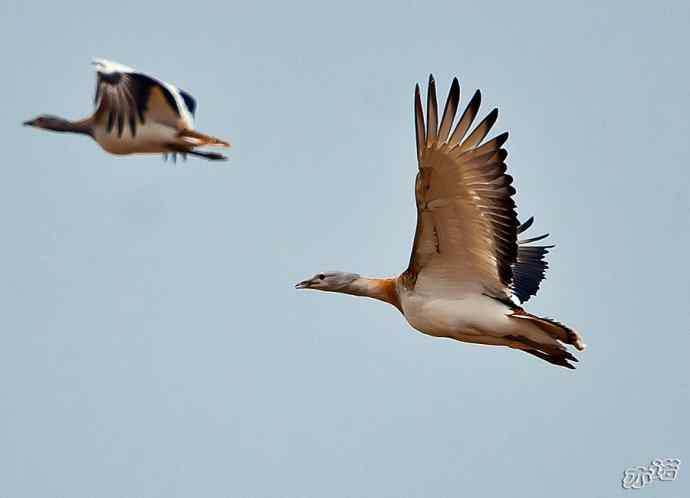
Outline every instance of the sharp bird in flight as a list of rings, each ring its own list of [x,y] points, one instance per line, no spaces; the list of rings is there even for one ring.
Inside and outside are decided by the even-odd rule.
[[[459,82],[454,78],[439,125],[435,82],[431,76],[428,90],[426,123],[417,85],[414,106],[418,167],[415,185],[417,213],[417,226],[408,268],[397,278],[369,279],[356,274],[339,272],[320,273],[295,285],[299,289],[313,289],[368,297],[384,301],[396,307],[412,327],[428,335],[487,345],[506,346],[526,352],[550,363],[572,369],[577,359],[564,347],[569,344],[581,351],[586,348],[577,332],[553,320],[532,315],[513,302],[512,295],[524,302],[537,292],[547,266],[544,256],[552,246],[530,246],[548,235],[518,240],[518,236],[531,226],[533,217],[521,224],[517,221],[511,176],[506,173],[506,150],[502,147],[508,136],[507,132],[484,141],[497,117],[496,108],[469,132],[480,106],[480,92],[476,91],[453,129],[460,98]]]
[[[97,73],[97,82],[94,114],[80,121],[70,121],[51,115],[42,115],[32,120],[26,121],[24,125],[55,131],[76,133],[90,136],[105,150],[113,154],[152,153],[172,154],[174,160],[179,152],[184,158],[188,154],[211,160],[226,160],[224,155],[194,150],[200,146],[230,146],[227,142],[195,131],[192,123],[197,101],[189,94],[170,84],[116,63],[104,60],[93,60]]]

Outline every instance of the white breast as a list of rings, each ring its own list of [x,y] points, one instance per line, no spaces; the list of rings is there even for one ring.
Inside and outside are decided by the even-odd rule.
[[[117,131],[117,126],[114,126],[110,133],[106,132],[105,126],[98,126],[94,131],[94,138],[99,145],[105,150],[113,154],[152,153],[158,153],[169,152],[168,145],[181,142],[177,136],[177,130],[167,126],[152,122],[148,122],[145,126],[137,126],[136,135],[133,136],[127,122],[123,131],[122,136],[118,136]]]

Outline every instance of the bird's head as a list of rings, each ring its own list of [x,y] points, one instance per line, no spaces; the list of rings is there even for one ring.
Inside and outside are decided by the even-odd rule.
[[[352,273],[340,272],[327,272],[323,273],[318,273],[309,279],[302,281],[295,285],[295,289],[311,289],[335,292],[347,292],[355,281],[360,280],[360,275]]]
[[[65,124],[65,120],[56,116],[44,114],[37,117],[31,120],[23,122],[23,125],[52,130],[62,130]]]

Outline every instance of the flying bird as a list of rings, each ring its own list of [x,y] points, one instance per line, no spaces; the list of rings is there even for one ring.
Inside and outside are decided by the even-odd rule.
[[[514,298],[523,303],[536,294],[548,265],[544,258],[551,246],[532,245],[549,235],[518,239],[533,223],[533,217],[520,224],[517,217],[511,176],[506,173],[506,151],[503,147],[508,137],[507,132],[485,141],[498,116],[497,108],[493,110],[472,129],[481,101],[481,93],[477,90],[453,127],[460,100],[460,88],[457,78],[453,80],[443,113],[439,120],[435,82],[432,75],[429,81],[425,118],[418,84],[415,92],[414,109],[418,167],[415,185],[417,223],[411,255],[407,269],[397,277],[378,279],[342,272],[323,272],[297,284],[296,288],[336,292],[378,299],[396,307],[412,327],[425,334],[471,343],[508,347],[523,351],[555,365],[573,369],[577,359],[565,348],[568,344],[581,351],[586,348],[576,331],[554,320],[533,315],[517,304]]]
[[[94,102],[95,110],[91,116],[77,121],[70,121],[53,115],[41,115],[22,124],[53,131],[75,133],[91,136],[105,151],[118,155],[138,153],[162,153],[166,159],[170,153],[174,160],[179,153],[185,158],[189,154],[211,160],[224,160],[228,158],[220,154],[195,150],[201,146],[217,146],[230,147],[226,141],[195,131],[193,121],[197,103],[191,95],[170,84],[117,63],[97,58],[93,62],[97,73],[97,82]]]

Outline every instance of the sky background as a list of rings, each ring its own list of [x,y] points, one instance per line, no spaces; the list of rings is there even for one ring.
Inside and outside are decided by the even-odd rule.
[[[0,497],[456,497],[465,496],[586,497],[642,496],[669,498],[690,495],[690,272],[686,263],[690,237],[690,67],[688,60],[690,9],[688,2],[444,2],[240,2],[34,2],[5,0],[0,6],[4,106],[0,126],[5,147],[0,188],[3,275],[0,296]],[[293,289],[294,283],[323,270],[353,271],[370,276],[396,275],[406,267],[415,225],[413,181],[416,170],[412,107],[413,88],[433,71],[443,100],[453,76],[459,76],[464,100],[478,87],[483,91],[483,114],[498,105],[501,113],[493,134],[510,130],[508,169],[515,178],[520,219],[535,215],[534,234],[548,230],[557,246],[550,256],[551,269],[539,295],[527,304],[530,311],[557,318],[579,330],[589,347],[574,373],[509,349],[483,347],[427,337],[411,329],[394,307],[371,300]],[[228,163],[166,163],[158,156],[114,157],[88,139],[22,128],[21,121],[45,112],[76,119],[90,114],[94,87],[91,58],[109,58],[171,81],[198,98],[197,129],[232,141]],[[677,482],[654,482],[637,493],[620,488],[624,468],[647,464],[657,456],[683,459]]]

